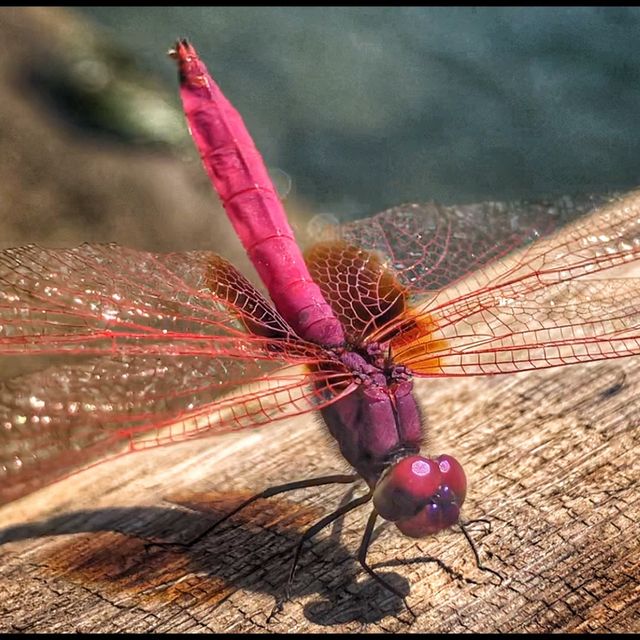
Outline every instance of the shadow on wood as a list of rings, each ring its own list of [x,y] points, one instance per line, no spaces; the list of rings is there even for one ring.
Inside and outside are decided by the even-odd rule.
[[[478,540],[481,560],[506,578],[500,586],[479,571],[463,537],[452,533],[417,541],[402,537],[391,524],[383,527],[368,556],[373,566],[398,566],[390,575],[419,617],[413,623],[398,601],[365,578],[355,559],[365,515],[348,516],[341,530],[319,536],[306,552],[295,578],[292,600],[268,626],[267,617],[286,581],[291,551],[303,529],[330,510],[345,488],[262,501],[231,519],[189,551],[144,549],[144,539],[174,541],[192,538],[251,493],[284,481],[335,471],[336,452],[313,420],[293,420],[229,440],[199,441],[142,454],[100,466],[4,507],[0,575],[2,630],[108,629],[119,630],[319,630],[330,624],[332,630],[527,631],[637,630],[637,589],[640,581],[638,416],[640,363],[633,359],[499,378],[428,382],[417,389],[431,425],[428,451],[451,452],[466,463],[470,484],[464,517],[489,517],[494,530]],[[411,563],[422,556],[439,558],[454,574],[432,563]],[[237,485],[239,477],[251,491],[210,491]]]
[[[75,535],[48,546],[39,561],[47,566],[50,575],[110,594],[117,593],[118,607],[125,600],[142,607],[150,601],[215,608],[237,589],[266,593],[276,598],[283,595],[294,547],[304,531],[321,517],[321,512],[284,499],[261,500],[231,518],[196,545],[185,547],[147,547],[148,542],[188,542],[250,496],[245,493],[175,495],[171,501],[189,508],[155,507],[112,508],[76,511],[44,520],[0,530],[0,544],[35,538]],[[308,594],[317,596],[304,608],[309,620],[317,624],[336,624],[336,606],[340,609],[342,621],[372,622],[404,609],[401,601],[390,599],[377,583],[366,577],[356,595],[347,588],[359,579],[360,568],[352,553],[339,543],[340,527],[328,538],[307,546],[293,584],[292,599]],[[313,568],[328,562],[339,563],[341,567],[340,585],[324,585],[321,577],[313,577]],[[409,593],[407,580],[395,574],[386,573],[386,577],[400,592]],[[78,537],[83,533],[98,534]]]

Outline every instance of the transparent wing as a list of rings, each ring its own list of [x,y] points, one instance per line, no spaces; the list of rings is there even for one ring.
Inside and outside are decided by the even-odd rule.
[[[631,195],[528,247],[517,256],[494,262],[487,268],[473,273],[467,279],[428,296],[412,310],[381,329],[376,339],[392,336],[394,358],[419,375],[473,375],[507,373],[631,355],[640,353],[639,278],[601,279],[614,267],[631,266],[640,261],[640,199],[636,193]]]
[[[615,194],[601,196],[567,197],[546,201],[487,202],[463,205],[446,206],[433,203],[400,205],[382,212],[370,218],[342,226],[339,230],[340,238],[347,243],[380,254],[383,264],[393,271],[394,277],[419,297],[426,291],[439,290],[461,279],[473,271],[530,243],[616,199]]]
[[[204,252],[162,255],[139,252],[112,245],[84,245],[75,249],[57,250],[27,247],[0,252],[0,353],[7,368],[21,355],[39,361],[41,355],[65,360],[60,364],[0,384],[0,499],[7,500],[104,457],[190,438],[251,427],[319,408],[349,390],[350,378],[344,367],[320,347],[300,340],[271,306],[234,267],[215,254]]]
[[[9,355],[32,352],[95,355],[167,353],[206,353],[238,349],[253,350],[257,358],[264,351],[265,337],[277,337],[291,345],[300,342],[270,304],[231,264],[211,252],[193,252],[163,255],[141,252],[114,245],[83,245],[74,249],[54,250],[30,246],[0,252],[0,355]],[[248,327],[254,335],[247,337]]]
[[[224,359],[204,356],[125,357],[117,360],[102,358],[28,374],[0,384],[0,503],[9,501],[78,469],[115,456],[190,439],[256,427],[323,407],[351,391],[349,373],[328,361],[319,372],[315,362],[311,367],[261,360]]]
[[[334,237],[314,244],[304,254],[311,274],[342,324],[349,342],[357,344],[378,333],[380,328],[407,312],[411,305],[447,286],[455,286],[461,292],[464,278],[473,272],[544,236],[602,204],[614,200],[614,195],[535,202],[492,202],[455,206],[443,206],[435,204],[412,204],[395,207],[367,219],[320,233]]]

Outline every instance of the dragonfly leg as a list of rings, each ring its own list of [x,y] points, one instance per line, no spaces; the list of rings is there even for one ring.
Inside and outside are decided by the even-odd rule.
[[[152,547],[171,547],[190,548],[206,537],[221,524],[257,500],[271,497],[283,493],[299,489],[330,484],[347,484],[355,482],[361,477],[356,474],[349,475],[336,475],[326,476],[287,483],[282,485],[271,487],[249,498],[243,502],[234,509],[208,527],[188,542],[183,543],[177,542],[149,542],[144,545],[146,550]]]
[[[465,577],[450,567],[438,558],[431,556],[421,556],[412,558],[408,560],[389,560],[376,564],[376,567],[387,567],[398,566],[417,562],[434,563],[438,565],[450,575],[454,578],[472,584],[478,584],[475,580]],[[473,550],[478,568],[483,571],[487,571],[497,576],[502,583],[503,579],[501,575],[493,570],[481,564],[477,549],[469,534],[470,529],[469,525],[480,524],[484,526],[486,532],[491,532],[491,521],[483,518],[457,522]]]
[[[492,523],[490,520],[483,518],[474,519],[465,521],[459,521],[459,525],[467,528],[467,532],[471,530],[470,525],[480,524],[484,525],[485,533],[491,533],[492,529]]]
[[[291,589],[295,573],[304,543],[313,537],[321,530],[345,514],[367,503],[372,499],[373,493],[370,492],[343,505],[320,520],[308,529],[305,532],[296,546],[293,559],[288,578],[284,598],[278,598],[267,620],[268,623],[275,614],[281,611],[284,604],[290,599]]]
[[[371,540],[371,538],[378,514],[374,508],[368,520],[358,554],[358,559],[363,569],[375,580],[386,589],[402,600],[406,608],[415,620],[417,617],[409,605],[404,595],[372,569],[366,562],[366,557]]]
[[[477,548],[467,529],[467,525],[476,522],[488,522],[484,519],[480,519],[467,522],[459,521],[458,524],[468,543],[471,548],[475,558],[478,569],[488,572],[496,576],[502,584],[503,580],[502,575],[489,567],[484,566],[481,562]]]

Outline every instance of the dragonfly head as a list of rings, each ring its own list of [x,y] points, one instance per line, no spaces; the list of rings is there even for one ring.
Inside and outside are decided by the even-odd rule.
[[[461,465],[456,459],[448,455],[441,455],[434,459],[411,454],[390,467],[382,476],[374,489],[373,502],[378,513],[384,518],[395,523],[398,528],[407,536],[418,538],[439,532],[458,522],[461,507],[466,495],[466,478]]]

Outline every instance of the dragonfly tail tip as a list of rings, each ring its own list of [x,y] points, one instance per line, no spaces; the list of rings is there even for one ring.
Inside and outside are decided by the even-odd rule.
[[[187,38],[178,38],[175,43],[175,45],[168,50],[167,53],[168,56],[174,59],[183,59],[187,56],[196,54],[194,49]]]

